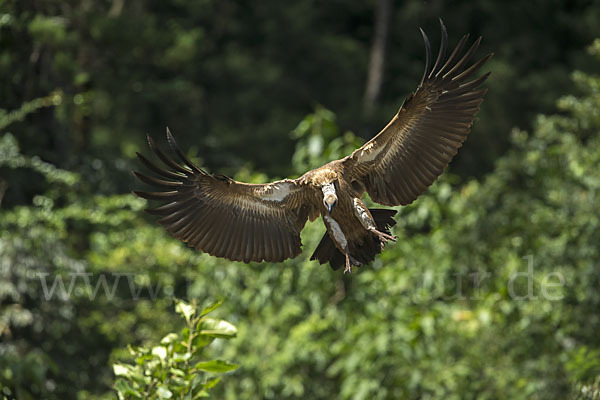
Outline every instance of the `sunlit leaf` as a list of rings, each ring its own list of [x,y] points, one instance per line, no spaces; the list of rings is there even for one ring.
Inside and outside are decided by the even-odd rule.
[[[166,359],[167,355],[167,349],[163,346],[157,346],[152,349],[152,354],[157,356],[158,357],[162,360]]]
[[[200,334],[204,335],[217,337],[224,338],[228,338],[235,337],[237,333],[237,328],[232,324],[224,320],[208,318],[204,318],[199,324],[200,328]]]
[[[116,376],[122,376],[129,377],[131,374],[131,366],[122,364],[115,363],[117,364],[113,364],[113,371]]]
[[[210,389],[214,387],[220,380],[221,379],[220,377],[216,377],[208,380],[207,381],[204,385],[204,386],[206,389]]]
[[[170,333],[161,339],[161,344],[170,344],[179,339],[179,336],[175,333]]]
[[[219,360],[211,360],[213,361],[200,362],[195,364],[194,368],[198,370],[206,371],[207,372],[220,373],[232,371],[238,368],[238,365],[231,363],[227,361]]]
[[[178,313],[182,314],[186,319],[189,322],[191,318],[195,313],[196,312],[195,308],[191,305],[182,300],[177,299],[179,300],[176,300],[176,304],[175,311]]]
[[[157,388],[157,394],[159,398],[164,399],[170,399],[173,395],[173,394],[170,390],[163,386],[161,386]]]
[[[129,395],[133,396],[137,398],[141,398],[143,397],[139,390],[136,389],[130,385],[130,383],[123,379],[117,379],[114,385],[115,390],[116,390],[122,395]]]
[[[202,317],[213,311],[222,305],[222,300],[220,300],[206,307],[199,313],[199,317]]]

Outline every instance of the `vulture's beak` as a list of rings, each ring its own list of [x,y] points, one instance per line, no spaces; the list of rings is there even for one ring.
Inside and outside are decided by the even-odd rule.
[[[337,204],[337,199],[333,198],[334,199],[328,199],[331,201],[325,201],[325,205],[329,214],[331,214],[333,210]]]
[[[323,198],[323,203],[329,214],[331,214],[337,203],[338,199],[335,193],[334,183],[330,183],[323,186],[322,189],[324,197]]]

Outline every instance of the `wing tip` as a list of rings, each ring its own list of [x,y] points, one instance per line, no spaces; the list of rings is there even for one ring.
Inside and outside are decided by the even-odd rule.
[[[425,44],[426,56],[425,64],[425,68],[423,76],[419,85],[420,86],[424,83],[429,73],[431,54],[431,47],[429,39],[427,35],[424,30],[420,27],[419,28]]]
[[[146,134],[146,139],[149,146],[153,151],[155,147],[155,143],[151,136],[148,134]]]
[[[134,190],[132,190],[131,193],[132,194],[140,198],[147,199],[147,193],[142,191]]]
[[[173,135],[172,134],[168,126],[166,128],[166,134],[167,140],[172,148],[174,148],[172,147],[178,148],[178,146]]]
[[[442,31],[446,31],[446,27],[444,23],[442,18],[440,17],[438,17],[438,20],[440,24],[440,27]]]

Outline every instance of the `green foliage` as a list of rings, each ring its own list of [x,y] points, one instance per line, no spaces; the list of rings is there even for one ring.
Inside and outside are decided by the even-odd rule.
[[[0,209],[0,351],[0,386],[2,395],[21,399],[48,398],[67,398],[82,390],[101,393],[110,387],[112,376],[106,367],[110,356],[110,349],[141,341],[165,330],[163,324],[175,319],[167,312],[178,276],[164,274],[168,269],[163,267],[174,259],[160,247],[153,245],[163,256],[157,263],[162,274],[152,274],[135,268],[142,263],[131,264],[130,251],[148,259],[147,249],[128,245],[122,235],[122,229],[134,232],[129,238],[136,244],[135,237],[155,237],[159,229],[147,225],[140,219],[143,203],[130,195],[99,196],[87,194],[79,173],[61,169],[36,157],[23,155],[14,136],[5,133],[0,139],[0,167],[7,171],[35,171],[37,186],[46,190],[34,196],[30,204]],[[112,259],[105,258],[102,232],[121,244],[121,248],[111,248],[115,255]],[[20,182],[7,173],[7,194]],[[160,320],[155,319],[157,310],[165,310]]]
[[[0,210],[2,283],[2,384],[5,395],[23,398],[69,398],[75,389],[83,397],[106,397],[113,379],[108,366],[128,356],[122,349],[129,343],[147,349],[142,357],[161,358],[151,350],[177,320],[170,310],[170,296],[228,299],[221,309],[239,328],[238,338],[225,348],[204,346],[201,357],[234,359],[243,366],[225,384],[210,389],[216,398],[233,399],[276,398],[331,398],[353,399],[404,398],[558,398],[592,392],[600,369],[598,362],[599,340],[598,246],[600,228],[596,207],[600,177],[597,166],[600,161],[600,120],[592,110],[600,108],[599,78],[579,73],[574,74],[586,96],[567,96],[559,102],[562,114],[538,117],[533,133],[515,129],[512,136],[513,149],[483,182],[471,181],[453,188],[447,176],[435,184],[427,194],[409,207],[401,208],[395,233],[400,237],[371,265],[348,277],[307,260],[324,231],[320,223],[309,224],[303,233],[304,254],[281,265],[233,263],[191,251],[153,223],[140,218],[144,202],[127,195],[99,196],[81,193],[80,174],[66,180],[53,178],[64,171],[47,167],[40,175],[62,187],[36,196],[31,204]],[[84,271],[97,275],[130,272],[143,290],[141,297],[133,298],[128,285],[116,285],[115,295],[90,297],[90,289],[77,280],[71,296],[45,299],[38,272],[54,277]],[[355,140],[322,142],[321,152],[307,150],[317,130],[326,136],[336,131],[332,115],[320,109],[298,128],[298,161],[318,164]],[[3,137],[5,166],[21,159],[19,169],[38,168],[20,153],[12,136]],[[186,361],[175,359],[176,346],[160,344],[178,368]],[[217,322],[202,328],[205,334],[225,334]],[[176,377],[162,370],[156,390]],[[228,369],[227,363],[196,364],[203,369]]]
[[[78,175],[72,172],[57,168],[52,164],[45,162],[36,156],[32,157],[28,157],[21,154],[18,144],[14,136],[9,133],[5,133],[0,139],[0,168],[5,167],[13,169],[20,168],[27,168],[39,173],[50,183],[63,184],[70,186],[76,183],[78,179]]]
[[[189,304],[181,300],[176,300],[175,311],[185,318],[186,326],[180,333],[169,333],[161,340],[160,344],[151,348],[129,348],[135,364],[117,363],[113,364],[113,370],[117,378],[114,385],[120,399],[149,398],[167,399],[171,398],[194,399],[209,396],[209,390],[219,382],[220,377],[207,377],[235,370],[238,366],[227,361],[220,360],[198,361],[204,357],[204,347],[210,344],[216,338],[230,339],[236,336],[237,330],[232,324],[223,320],[216,320],[205,316],[221,304],[217,303],[198,311],[196,303]]]
[[[0,108],[0,131],[4,130],[8,126],[13,123],[18,121],[22,121],[25,117],[41,108],[60,105],[62,101],[62,96],[60,92],[56,92],[46,97],[36,99],[23,103],[19,109],[9,112]]]
[[[258,2],[204,1],[96,2],[7,0],[0,2],[0,130],[0,396],[22,399],[114,398],[115,371],[138,379],[119,378],[116,388],[128,397],[151,381],[157,397],[181,397],[180,388],[217,383],[211,377],[233,367],[219,358],[234,360],[242,366],[222,384],[205,390],[218,399],[396,399],[556,399],[597,397],[600,368],[600,303],[598,191],[600,187],[600,81],[583,50],[599,32],[600,7],[594,2],[557,1],[550,6],[541,1],[398,3],[392,17],[381,102],[372,115],[362,115],[362,95],[372,28],[372,2]],[[130,195],[133,153],[144,148],[144,133],[158,134],[167,123],[200,164],[252,183],[302,173],[309,168],[350,153],[364,137],[371,137],[392,115],[423,72],[423,49],[417,32],[410,36],[410,26],[424,25],[435,46],[436,17],[442,16],[453,39],[466,30],[484,33],[486,49],[496,51],[487,96],[471,136],[451,169],[462,176],[478,175],[481,179],[468,181],[446,174],[412,206],[400,208],[394,233],[400,237],[371,264],[348,277],[307,260],[325,231],[320,221],[308,224],[302,235],[305,251],[297,258],[280,264],[232,263],[188,249],[142,212],[147,203]],[[180,304],[186,324],[203,319],[173,336],[183,317],[173,310],[172,298],[227,299],[217,311],[237,326],[237,339],[225,346],[212,338],[232,336],[232,326]],[[187,349],[180,347],[192,334],[200,355],[186,366]],[[592,55],[600,56],[600,40],[591,45]],[[295,126],[292,143],[285,135]]]
[[[292,163],[295,173],[302,174],[309,170],[320,166],[332,160],[339,159],[349,154],[362,144],[361,140],[355,136],[352,132],[346,132],[341,136],[335,120],[335,115],[331,111],[321,107],[317,107],[315,111],[304,118],[292,132],[293,137],[299,141],[292,159]]]
[[[600,396],[600,375],[596,380],[590,383],[586,384],[580,384],[576,389],[572,397],[573,400],[597,400]]]

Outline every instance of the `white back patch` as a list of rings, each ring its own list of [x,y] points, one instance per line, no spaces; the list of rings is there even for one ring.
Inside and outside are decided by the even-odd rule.
[[[340,226],[337,221],[336,221],[332,218],[331,217],[326,215],[324,217],[326,221],[329,225],[333,234],[334,239],[341,248],[345,249],[347,246],[347,240],[344,235]]]
[[[285,182],[283,183],[279,183],[265,186],[262,193],[258,193],[259,197],[263,200],[268,201],[274,201],[281,202],[291,193],[291,189],[294,184]]]
[[[362,149],[358,155],[358,161],[361,162],[367,162],[372,161],[379,156],[380,153],[384,150],[384,146],[381,146],[377,149],[375,149],[375,142],[371,142]]]

